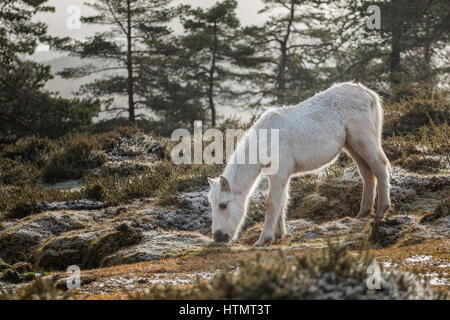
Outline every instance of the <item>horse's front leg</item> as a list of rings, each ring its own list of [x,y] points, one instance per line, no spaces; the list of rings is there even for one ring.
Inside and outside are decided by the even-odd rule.
[[[288,177],[269,177],[269,188],[267,200],[267,212],[264,224],[263,229],[258,240],[255,244],[255,246],[262,246],[267,243],[272,243],[275,239],[276,236],[280,236],[276,233],[277,224],[280,223],[280,215],[284,213],[284,209],[287,198],[287,190],[289,182]],[[283,232],[285,229],[283,225]]]

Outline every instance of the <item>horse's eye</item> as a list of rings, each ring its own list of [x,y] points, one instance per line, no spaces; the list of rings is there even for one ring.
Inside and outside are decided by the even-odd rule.
[[[227,208],[227,204],[225,203],[220,203],[219,206],[219,208],[223,210]]]

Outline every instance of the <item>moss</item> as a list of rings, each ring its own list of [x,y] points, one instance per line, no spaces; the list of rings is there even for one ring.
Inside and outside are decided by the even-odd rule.
[[[4,281],[11,283],[20,283],[21,281],[21,277],[19,273],[10,268],[3,271],[3,272],[0,277],[1,280]]]
[[[36,277],[35,273],[33,272],[26,272],[21,275],[22,281],[27,282],[34,280]]]

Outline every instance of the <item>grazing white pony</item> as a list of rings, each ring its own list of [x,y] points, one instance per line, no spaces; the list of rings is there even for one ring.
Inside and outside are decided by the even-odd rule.
[[[286,233],[285,218],[285,209],[288,197],[289,180],[292,175],[315,171],[325,166],[334,160],[344,147],[357,164],[364,183],[362,200],[358,217],[364,217],[372,211],[375,194],[375,177],[377,181],[378,205],[375,219],[382,220],[389,207],[389,162],[381,146],[381,136],[383,117],[383,111],[377,94],[360,84],[349,82],[334,85],[330,88],[295,106],[269,110],[256,122],[252,129],[279,129],[279,159],[278,170],[275,174],[267,176],[269,183],[267,202],[267,212],[262,232],[255,245],[260,246],[277,240]],[[264,167],[258,159],[256,164],[238,164],[235,158],[237,153],[243,149],[248,153],[251,140],[248,133],[240,142],[221,176],[216,179],[207,178],[211,187],[208,198],[212,209],[212,233],[215,241],[222,242],[235,238],[246,213],[248,200]]]

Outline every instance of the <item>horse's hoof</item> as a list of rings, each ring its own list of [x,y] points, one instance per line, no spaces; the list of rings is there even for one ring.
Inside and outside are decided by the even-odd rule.
[[[257,247],[262,247],[266,244],[265,243],[259,240],[255,242],[254,246]]]
[[[359,212],[356,217],[358,219],[363,219],[367,217],[369,215],[370,211],[366,212]]]
[[[254,246],[259,247],[261,247],[267,244],[269,244],[273,242],[274,241],[273,237],[271,238],[265,238],[261,237],[255,242]]]

